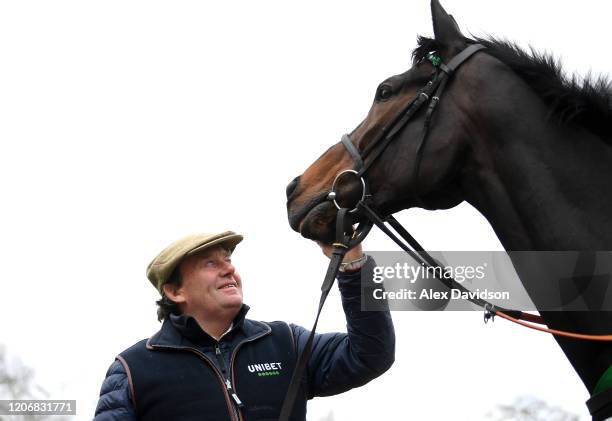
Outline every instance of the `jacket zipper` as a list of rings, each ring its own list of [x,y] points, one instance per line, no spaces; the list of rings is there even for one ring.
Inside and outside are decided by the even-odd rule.
[[[223,375],[225,380],[225,384],[227,393],[231,396],[234,402],[233,408],[238,419],[240,419],[240,409],[244,408],[244,405],[238,396],[232,385],[225,361],[222,354],[218,342],[215,345],[215,355],[217,359],[222,370]]]
[[[271,330],[268,326],[268,330],[259,335],[256,336],[243,341],[238,344],[234,349],[231,356],[230,365],[230,373],[233,384],[235,384],[235,373],[234,366],[235,358],[240,347],[244,344],[255,340],[267,335],[271,332]]]
[[[211,360],[199,351],[192,348],[186,347],[163,346],[157,345],[152,345],[153,347],[170,349],[177,350],[186,350],[192,352],[201,358],[209,364],[213,370],[221,384],[225,398],[229,414],[232,421],[240,421],[240,416],[236,412],[235,408],[230,399],[229,393],[227,388],[227,384],[224,380],[222,376]]]
[[[271,329],[266,325],[268,329],[267,331],[241,342],[237,345],[232,353],[230,365],[230,376],[232,380],[230,380],[226,373],[227,369],[225,362],[222,357],[218,344],[215,345],[215,354],[220,363],[225,375],[225,379],[212,362],[212,361],[198,350],[188,347],[182,347],[155,345],[151,345],[151,347],[191,351],[204,360],[209,364],[217,376],[223,387],[227,406],[231,419],[238,421],[242,420],[240,412],[232,402],[230,395],[239,408],[243,408],[244,404],[240,400],[231,383],[235,384],[235,375],[234,364],[236,355],[240,347],[244,344],[258,339],[271,333]]]

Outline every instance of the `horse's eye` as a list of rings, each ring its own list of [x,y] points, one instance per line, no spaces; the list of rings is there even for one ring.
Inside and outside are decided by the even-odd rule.
[[[386,84],[383,84],[378,88],[377,92],[376,99],[379,100],[383,101],[388,99],[392,96],[393,92],[391,86]]]

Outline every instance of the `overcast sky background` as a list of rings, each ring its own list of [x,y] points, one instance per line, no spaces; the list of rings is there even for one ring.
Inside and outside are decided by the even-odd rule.
[[[301,238],[287,225],[284,190],[287,183],[366,116],[379,81],[408,69],[417,34],[432,35],[429,1],[281,1],[173,2],[171,1],[25,1],[0,3],[0,170],[2,205],[0,236],[2,299],[0,338],[10,354],[36,370],[38,381],[57,399],[78,399],[78,420],[92,417],[104,373],[117,353],[160,328],[155,315],[156,291],[145,278],[145,266],[166,244],[187,233],[233,229],[246,235],[233,258],[244,280],[245,301],[253,307],[249,317],[262,320],[286,320],[310,327],[327,261],[315,244]],[[339,396],[311,401],[308,419],[317,420],[333,410],[337,419],[486,419],[485,412],[520,395],[532,394],[585,417],[587,392],[551,337],[501,321],[484,326],[481,312],[449,313],[394,312],[397,340],[396,363],[388,373],[365,387]],[[491,34],[554,52],[571,72],[607,74],[610,68],[610,2],[445,0],[442,4],[454,15],[465,34]],[[432,212],[413,210],[400,213],[399,218],[429,250],[497,250],[502,248],[485,220],[465,203],[450,211]],[[339,295],[335,289],[322,316],[320,331],[345,330]],[[364,244],[368,250],[397,250],[393,243],[375,230]]]

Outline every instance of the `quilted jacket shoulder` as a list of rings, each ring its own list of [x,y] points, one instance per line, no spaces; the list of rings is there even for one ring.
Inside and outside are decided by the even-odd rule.
[[[119,360],[115,360],[111,365],[106,373],[106,377],[101,387],[100,396],[95,413],[94,421],[136,421],[136,417],[131,400],[129,383],[127,374],[123,366]]]

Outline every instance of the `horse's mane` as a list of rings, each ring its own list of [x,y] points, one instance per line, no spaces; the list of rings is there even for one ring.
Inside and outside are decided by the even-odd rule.
[[[604,138],[607,142],[612,143],[612,87],[608,78],[601,76],[594,78],[590,75],[584,78],[574,75],[568,76],[563,72],[560,61],[550,54],[538,52],[531,46],[529,52],[522,49],[515,43],[491,37],[486,39],[477,37],[473,39],[465,38],[466,43],[480,43],[487,48],[486,52],[495,57],[507,65],[518,75],[536,92],[550,109],[550,117],[556,118],[561,124],[574,124],[579,125]],[[413,61],[418,62],[424,59],[428,53],[438,50],[439,46],[435,39],[419,36],[417,40],[418,45],[412,53]]]

